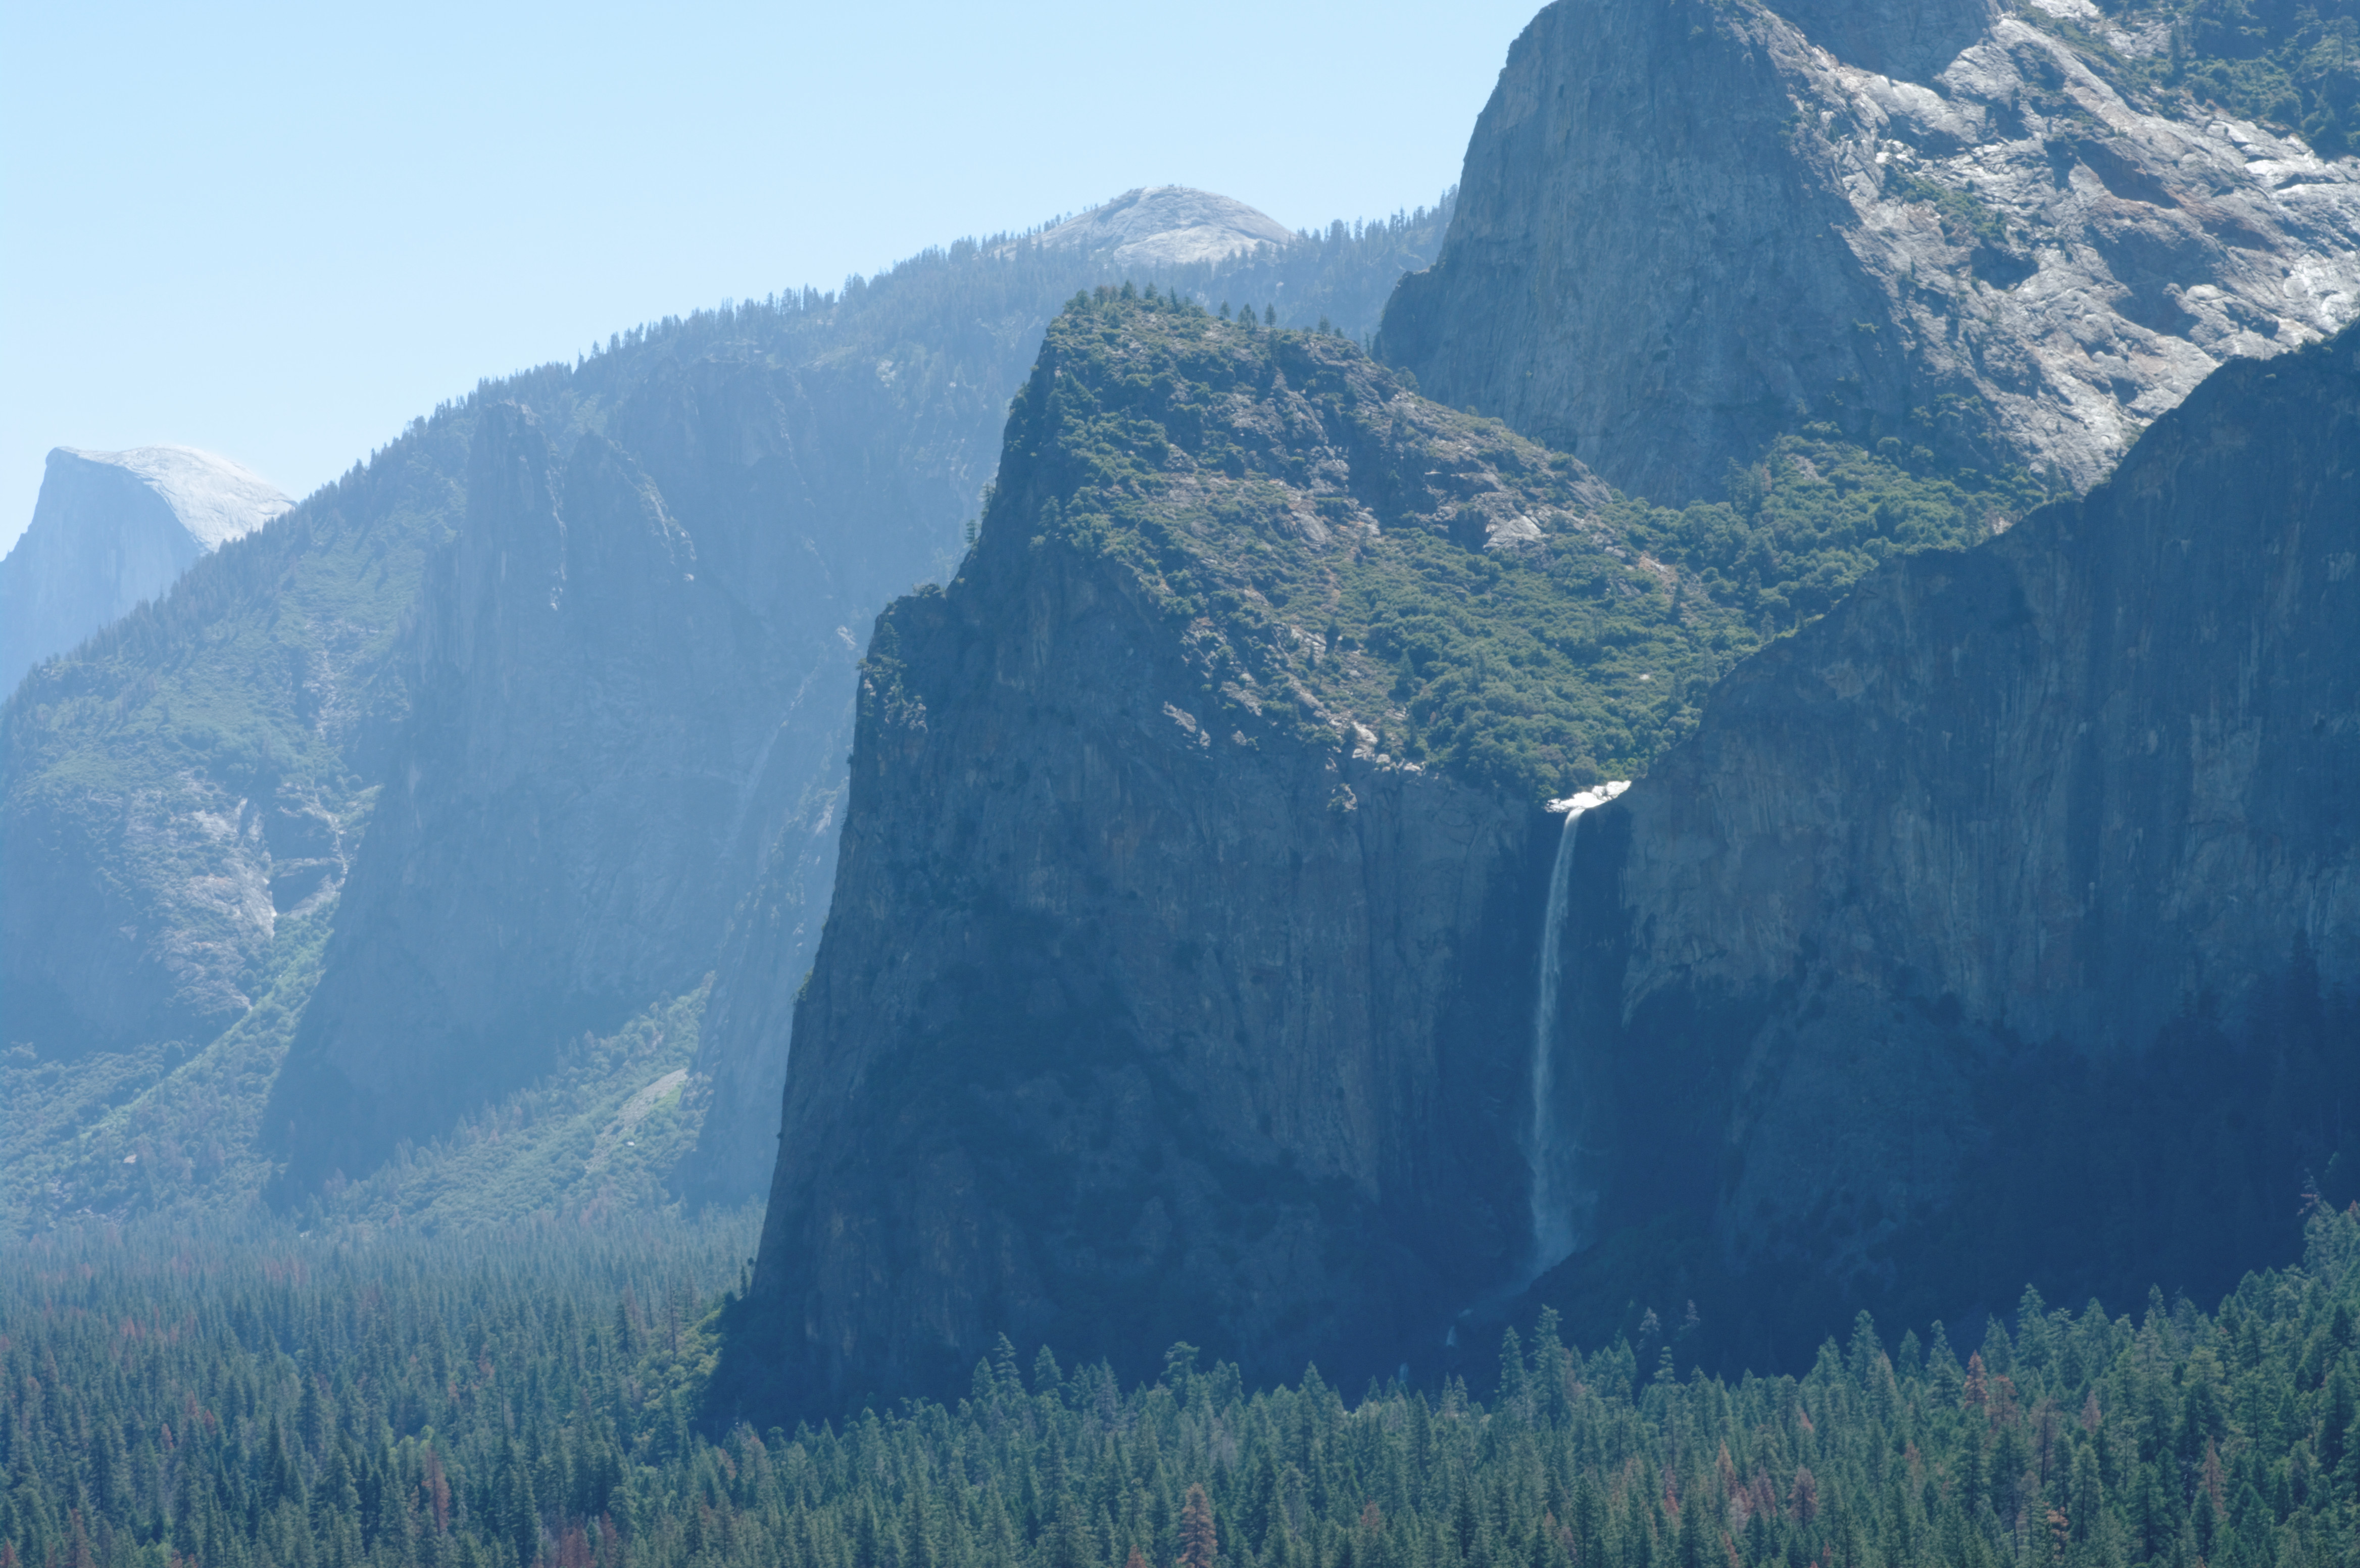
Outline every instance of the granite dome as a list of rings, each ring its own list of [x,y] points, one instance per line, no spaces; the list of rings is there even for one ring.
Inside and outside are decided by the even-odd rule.
[[[1260,245],[1283,247],[1295,242],[1299,236],[1266,214],[1232,198],[1180,185],[1137,188],[1050,228],[1039,237],[1043,246],[1104,251],[1109,260],[1121,264],[1175,266],[1217,261]]]

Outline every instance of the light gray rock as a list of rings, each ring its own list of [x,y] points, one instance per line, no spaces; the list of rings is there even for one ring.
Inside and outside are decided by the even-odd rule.
[[[1998,20],[2002,8],[1992,0],[1785,0],[1775,8],[1819,44],[1856,65],[1899,80],[1928,80]]]
[[[290,510],[292,501],[258,477],[228,459],[189,447],[163,445],[109,453],[59,447],[50,451],[33,520],[0,565],[0,690],[12,690],[34,663],[69,650],[142,601],[160,596],[191,563]]]
[[[1229,197],[1183,186],[1137,188],[1044,231],[1037,239],[1044,247],[1079,249],[1100,254],[1114,267],[1178,266],[1219,261],[1262,245],[1282,247],[1297,242],[1299,236],[1260,211]]]
[[[1442,401],[1476,407],[1580,457],[1612,483],[1666,502],[1717,494],[1728,462],[1747,460],[1774,433],[1824,420],[1863,443],[1893,437],[1958,461],[2027,466],[2081,490],[2104,475],[2140,431],[2223,361],[2313,342],[2360,314],[2360,159],[2322,160],[2299,141],[2165,104],[2135,105],[2071,46],[2019,16],[1790,5],[1786,17],[1754,3],[1557,0],[1519,38],[1470,143],[1454,225],[1435,267],[1405,279],[1388,310],[1380,346]]]

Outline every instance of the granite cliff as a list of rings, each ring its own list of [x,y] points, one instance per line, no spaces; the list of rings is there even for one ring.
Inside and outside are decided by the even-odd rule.
[[[855,634],[892,595],[947,568],[990,472],[996,430],[1056,300],[1111,267],[1158,264],[1207,288],[1224,276],[1201,258],[1136,255],[1159,231],[1192,235],[1207,214],[1257,214],[1208,193],[1164,190],[1114,237],[1050,242],[1054,234],[928,258],[826,310],[755,311],[696,356],[631,356],[597,392],[566,387],[545,419],[528,407],[493,412],[476,432],[458,539],[424,581],[411,659],[412,706],[325,967],[266,1119],[285,1133],[282,1195],[366,1168],[548,1069],[560,1041],[610,1031],[654,1001],[713,982],[691,1091],[705,1112],[700,1144],[678,1179],[687,1196],[738,1200],[759,1190],[776,1155],[776,1103],[791,1047],[772,995],[808,971],[835,850],[858,644]],[[1287,260],[1299,282],[1392,268],[1383,247],[1294,242]]]
[[[835,850],[859,630],[890,596],[954,564],[1042,327],[1076,288],[1137,263],[1212,297],[1217,290],[1367,328],[1394,277],[1430,258],[1440,213],[1273,243],[1240,261],[1109,255],[1171,225],[1269,221],[1208,193],[1165,190],[1126,206],[1120,235],[999,236],[929,253],[832,296],[811,291],[634,330],[580,362],[513,376],[437,411],[284,519],[199,561],[171,591],[33,674],[0,719],[0,1205],[13,1218],[165,1203],[243,1201],[275,1164],[287,1201],[310,1198],[548,1084],[609,1069],[642,1076],[598,1090],[619,1107],[660,1080],[677,1092],[690,1153],[671,1173],[680,1196],[740,1201],[770,1177],[788,1040],[772,999],[808,971]],[[604,1202],[588,1150],[561,1163],[579,1180],[533,1201]]]
[[[2290,1244],[2304,1191],[2353,1197],[2355,990],[2360,975],[2360,328],[2269,361],[2232,363],[2146,433],[2114,475],[2083,499],[2053,504],[1985,546],[1890,564],[1823,620],[1745,662],[1711,696],[1699,728],[1621,799],[1584,819],[1568,910],[1564,1058],[1605,1137],[1580,1156],[1605,1228],[1702,1237],[1711,1258],[1687,1288],[1761,1301],[1896,1299],[1913,1311],[2002,1305],[2030,1277],[2049,1293],[2225,1288]],[[1543,1285],[1574,1297],[1616,1276],[1612,1247]]]
[[[1699,728],[1636,731],[1649,678],[1731,624],[1706,587],[1635,549],[1637,512],[1569,460],[1426,400],[1332,337],[1247,332],[1162,302],[1099,297],[1061,317],[1014,411],[983,537],[950,587],[896,603],[870,644],[835,905],[796,1016],[780,1160],[758,1267],[734,1318],[717,1413],[771,1417],[957,1383],[999,1332],[1139,1370],[1178,1337],[1273,1371],[1314,1356],[1332,1375],[1437,1366],[1458,1315],[1557,1303],[1591,1336],[1702,1300],[1711,1343],[1775,1365],[1851,1301],[1927,1310],[2006,1302],[2027,1279],[2215,1285],[2277,1253],[2308,1168],[2352,1162],[2360,1075],[2333,1050],[2360,974],[2360,823],[2341,784],[2355,763],[2360,334],[2225,368],[2145,434],[2114,480],[1977,546],[1890,561],[1831,614],[1748,657],[1710,696]],[[1613,593],[1618,572],[1667,574],[1666,597],[1586,644],[1550,619]],[[1415,647],[1394,630],[1437,611],[1531,641]],[[1483,666],[1522,672],[1457,714],[1439,689]],[[1541,798],[1654,761],[1638,784],[1551,802]]]
[[[1731,463],[1751,464],[1774,434],[1813,427],[1969,466],[2029,468],[2077,491],[2098,481],[2143,429],[2229,357],[2269,356],[2332,334],[2360,313],[2360,159],[2322,157],[2302,139],[2209,106],[2193,88],[2166,86],[2158,62],[2180,46],[2170,17],[2114,19],[2081,0],[2049,0],[2005,16],[1983,5],[1556,2],[1518,39],[1470,142],[1458,207],[1437,264],[1404,280],[1388,308],[1378,346],[1441,401],[1477,408],[1587,462],[1612,484],[1668,502],[1719,495]]]
[[[882,588],[856,576],[865,560],[890,571],[923,557],[958,501],[878,488],[869,512],[826,487],[828,445],[813,428],[814,406],[883,425],[873,372],[820,396],[728,348],[650,374],[602,422],[557,444],[527,405],[492,403],[475,420],[456,540],[429,565],[406,655],[411,702],[312,997],[266,1114],[295,1192],[339,1169],[356,1174],[549,1069],[559,1040],[613,1030],[654,999],[694,991],[713,966],[725,926],[807,787],[826,781],[841,751],[851,658],[840,600]]]
[[[340,888],[370,801],[368,773],[401,697],[387,661],[448,493],[448,464],[464,455],[445,422],[395,442],[366,472],[350,475],[275,521],[201,555],[155,597],[27,675],[0,715],[0,979],[7,1047],[50,1062],[164,1047],[182,1052],[220,1034],[267,989],[280,921],[318,913]],[[16,1102],[28,1123],[33,1094]],[[109,491],[133,481],[110,474]]]
[[[1177,1337],[1273,1371],[1315,1355],[1334,1372],[1392,1370],[1409,1344],[1437,1345],[1470,1280],[1497,1280],[1524,1250],[1516,1106],[1528,1062],[1529,964],[1557,829],[1541,798],[1643,760],[1680,730],[1684,690],[1708,680],[1732,620],[1636,547],[1611,494],[1570,460],[1416,397],[1339,335],[1268,331],[1130,291],[1078,301],[1059,319],[1013,411],[981,539],[948,587],[901,600],[880,620],[866,660],[849,806],[827,927],[808,984],[797,990],[780,1163],[728,1396],[766,1413],[956,1382],[1000,1332],[1137,1370]]]
[[[49,452],[34,517],[0,564],[0,691],[13,690],[34,663],[66,651],[147,600],[158,598],[191,563],[290,510],[291,500],[235,462],[188,447],[152,446],[109,454],[60,447]]]

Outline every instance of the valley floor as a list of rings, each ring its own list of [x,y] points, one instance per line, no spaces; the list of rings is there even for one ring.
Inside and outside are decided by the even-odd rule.
[[[1124,1389],[1101,1365],[1063,1368],[1046,1347],[1024,1362],[1004,1339],[954,1407],[911,1401],[817,1429],[707,1431],[715,1321],[754,1237],[753,1216],[608,1227],[552,1223],[446,1240],[254,1225],[69,1227],[12,1248],[0,1273],[0,1568],[414,1568],[759,1563],[803,1568],[1644,1568],[1733,1564],[2301,1564],[2347,1562],[2360,1519],[2360,1209],[2312,1215],[2302,1265],[2251,1277],[2211,1315],[2153,1294],[2137,1316],[2051,1310],[2028,1289],[2014,1322],[1885,1340],[1864,1314],[1800,1376],[1721,1378],[1683,1368],[1678,1328],[1585,1353],[1560,1343],[1553,1313],[1506,1341],[1486,1387],[1331,1388],[1310,1368],[1294,1387],[1256,1390],[1176,1344],[1158,1382]]]

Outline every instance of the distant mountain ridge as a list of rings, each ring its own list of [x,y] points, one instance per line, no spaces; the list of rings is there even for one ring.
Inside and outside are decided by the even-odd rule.
[[[287,517],[203,561],[171,591],[41,671],[0,717],[0,1086],[19,1114],[0,1126],[0,1198],[17,1217],[248,1200],[274,1161],[290,1165],[284,1196],[399,1206],[400,1173],[363,1180],[406,1143],[422,1150],[585,1060],[693,1072],[678,1085],[682,1164],[653,1173],[697,1201],[749,1197],[770,1174],[791,996],[823,919],[838,824],[855,659],[878,606],[953,565],[997,458],[1003,414],[1048,319],[1078,289],[1130,270],[1097,248],[1043,246],[1036,235],[960,241],[830,295],[810,291],[622,333],[583,364],[523,372],[439,410]],[[1366,332],[1400,273],[1430,258],[1445,214],[1422,210],[1208,262],[1157,266],[1164,283]],[[607,1162],[585,1152],[549,1201],[602,1203]],[[559,1098],[596,1110],[608,1085],[567,1080]],[[646,1048],[588,1048],[642,1027]]]
[[[1185,186],[1139,187],[1041,233],[1036,243],[1052,249],[1075,248],[1100,254],[1116,268],[1174,268],[1220,262],[1260,246],[1286,247],[1302,238],[1258,210],[1228,197]]]
[[[67,650],[144,601],[160,596],[190,564],[288,511],[294,502],[257,476],[229,459],[187,446],[156,445],[109,453],[59,447],[50,451],[33,519],[0,565],[0,690],[12,690],[35,663]]]

